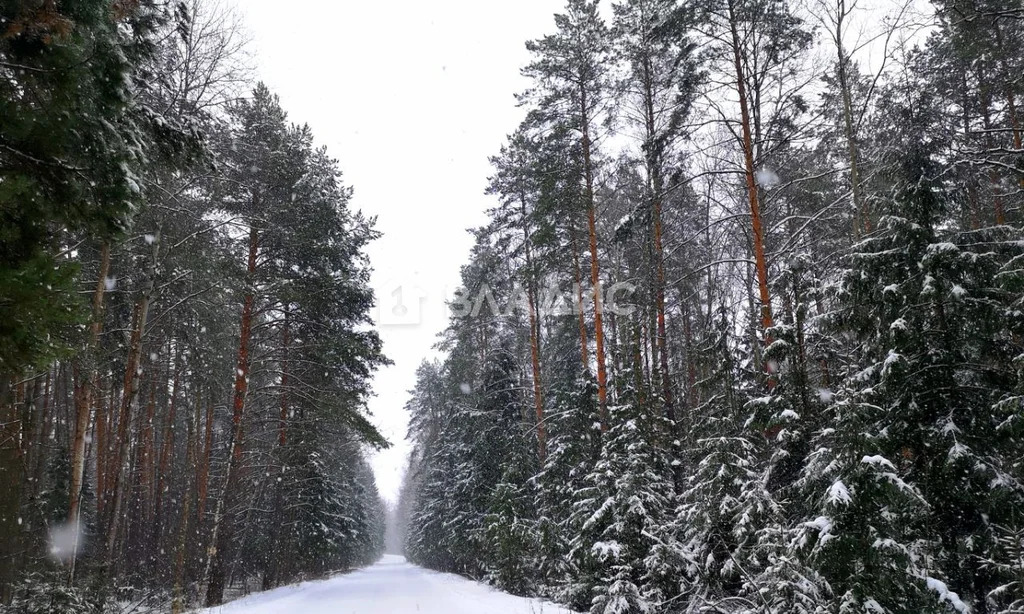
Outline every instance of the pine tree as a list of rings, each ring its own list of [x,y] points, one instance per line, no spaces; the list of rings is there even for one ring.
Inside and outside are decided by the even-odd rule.
[[[673,0],[635,0],[615,4],[613,8],[616,17],[613,31],[618,53],[628,64],[628,72],[623,81],[623,88],[632,100],[626,116],[638,129],[646,183],[645,203],[650,210],[657,339],[656,350],[661,392],[666,414],[671,421],[675,420],[674,396],[669,363],[665,299],[666,288],[663,237],[663,208],[672,187],[666,184],[680,141],[685,135],[685,124],[696,94],[696,85],[699,79],[695,50],[686,30],[691,24],[689,7],[681,7]]]
[[[0,514],[0,603],[20,609],[47,607],[41,596],[52,595],[51,607],[103,610],[117,585],[119,597],[178,612],[196,599],[212,545],[222,539],[220,554],[240,585],[260,576],[271,583],[368,562],[381,551],[382,509],[365,461],[365,446],[387,445],[364,416],[370,376],[385,360],[367,314],[373,302],[364,247],[377,236],[370,221],[348,208],[349,191],[326,152],[314,149],[309,128],[289,126],[269,91],[258,87],[254,100],[237,102],[246,77],[231,12],[194,0],[164,4],[83,0],[79,2],[14,2],[2,9],[0,119],[4,234],[0,239],[1,326],[0,358],[0,475],[5,493]],[[266,548],[267,527],[288,527],[292,508],[271,506],[273,493],[302,496],[301,529]],[[229,380],[241,386],[243,437],[237,437],[220,404]],[[214,535],[214,507],[229,493],[234,535]],[[68,559],[54,558],[48,543],[50,530],[74,533]],[[223,471],[240,448],[245,455],[226,490]],[[285,559],[285,547],[302,539],[308,556]]]
[[[598,400],[603,428],[607,428],[607,368],[605,351],[599,246],[595,189],[596,157],[595,132],[602,108],[607,102],[607,78],[605,67],[609,51],[609,39],[607,29],[599,14],[597,2],[585,0],[569,0],[564,14],[555,15],[558,32],[526,44],[536,58],[522,71],[538,84],[522,97],[537,100],[535,122],[572,129],[579,134],[579,145],[582,162],[582,184],[577,186],[586,219],[586,232],[589,257],[589,282],[592,301]],[[585,366],[589,369],[589,361],[584,360]]]
[[[5,177],[0,190],[0,224],[5,229],[0,238],[0,348],[0,421],[5,425],[0,444],[0,478],[8,494],[0,514],[0,541],[6,554],[0,558],[0,603],[10,603],[20,537],[21,484],[28,477],[16,468],[22,453],[16,449],[14,382],[65,354],[77,340],[73,325],[85,320],[85,305],[74,296],[76,248],[85,237],[103,243],[123,234],[142,195],[141,169],[150,150],[179,137],[171,126],[159,136],[148,132],[148,116],[138,94],[143,83],[141,69],[152,53],[155,29],[166,17],[160,8],[146,1],[114,11],[112,2],[99,0],[62,4],[6,3],[0,15],[5,30],[0,49],[3,83],[0,87],[0,161]],[[73,461],[73,487],[81,490],[81,453]]]

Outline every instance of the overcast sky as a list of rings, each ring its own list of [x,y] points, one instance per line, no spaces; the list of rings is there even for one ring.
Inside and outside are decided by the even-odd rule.
[[[368,250],[375,270],[373,280],[386,313],[380,327],[386,353],[395,363],[377,374],[370,408],[383,433],[395,444],[393,449],[375,456],[373,463],[383,497],[395,500],[407,454],[405,404],[419,361],[433,354],[431,347],[446,323],[442,297],[457,284],[459,268],[467,259],[471,240],[465,229],[481,224],[490,201],[482,194],[489,174],[488,156],[494,154],[523,116],[512,95],[525,87],[518,69],[529,59],[523,43],[553,30],[552,15],[561,8],[562,0],[520,0],[504,2],[473,0],[400,0],[388,2],[350,0],[234,0],[249,37],[257,76],[278,94],[292,121],[310,124],[317,140],[339,161],[347,183],[355,187],[354,206],[378,218],[377,227],[384,235]],[[397,285],[405,286],[406,316],[392,310]],[[423,295],[417,310],[416,292]]]

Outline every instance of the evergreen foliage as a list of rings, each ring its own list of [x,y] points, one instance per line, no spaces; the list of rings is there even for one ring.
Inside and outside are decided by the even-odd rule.
[[[499,199],[463,272],[466,295],[488,286],[501,304],[510,280],[523,280],[560,301],[538,301],[539,326],[527,325],[527,302],[498,317],[453,317],[444,335],[447,358],[422,370],[412,399],[414,453],[402,498],[410,516],[407,552],[423,565],[487,579],[500,587],[546,596],[592,613],[1014,613],[1021,609],[1021,280],[1020,59],[1009,50],[1022,33],[1018,10],[1004,3],[934,3],[933,29],[876,73],[848,32],[855,8],[843,2],[803,7],[784,1],[673,2],[630,0],[604,12],[594,3],[569,1],[551,34],[528,44],[526,118],[500,152],[488,192]],[[518,382],[498,405],[466,400],[458,385],[494,368]],[[587,273],[595,269],[604,289],[629,284],[598,318]],[[876,40],[897,41],[902,33],[898,6]],[[534,452],[518,438],[533,431],[541,444]],[[495,464],[482,472],[480,444]],[[835,59],[815,66],[816,50]],[[487,547],[462,541],[483,534]],[[607,391],[597,372],[607,362]]]
[[[276,96],[262,83],[252,87],[234,19],[226,7],[195,0],[168,3],[112,0],[4,1],[0,16],[0,492],[0,610],[15,612],[113,612],[126,602],[158,611],[183,611],[216,585],[235,593],[369,564],[382,554],[385,514],[367,459],[368,450],[388,446],[365,413],[372,374],[387,361],[369,316],[373,303],[366,246],[378,236],[372,221],[350,207],[351,188],[309,127],[290,123]]]

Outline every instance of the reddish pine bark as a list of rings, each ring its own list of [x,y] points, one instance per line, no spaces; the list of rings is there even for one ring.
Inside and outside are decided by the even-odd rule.
[[[130,339],[128,361],[126,367],[117,427],[112,452],[108,488],[108,495],[111,499],[109,506],[106,546],[108,558],[112,558],[116,543],[123,499],[125,462],[129,454],[129,427],[133,408],[137,402],[139,387],[141,363],[141,347],[142,313],[145,301],[139,300],[134,308],[132,332]]]
[[[582,272],[579,263],[579,252],[577,241],[575,223],[570,230],[571,240],[571,246],[575,284],[576,295],[575,299],[580,339],[581,362],[584,370],[589,372],[589,359],[588,340],[584,309],[584,302],[582,292]]]
[[[233,400],[231,449],[224,492],[218,505],[219,509],[214,524],[212,541],[215,545],[210,556],[206,602],[208,608],[223,603],[223,594],[225,588],[228,556],[234,532],[233,504],[236,499],[244,445],[243,434],[243,418],[248,381],[249,351],[255,295],[253,286],[258,252],[258,231],[255,226],[250,228],[247,278],[251,284],[244,298],[240,327],[240,342],[235,376]]]
[[[732,1],[728,6],[737,88],[741,112],[742,143],[744,158],[746,183],[751,214],[753,248],[755,260],[755,266],[761,309],[761,322],[762,330],[765,334],[765,346],[771,343],[766,331],[773,326],[773,320],[763,235],[762,223],[758,190],[755,177],[751,125],[741,54],[741,45]]]
[[[118,409],[118,396],[115,389],[114,378],[111,377],[107,387],[105,403],[101,406],[103,415],[97,416],[97,436],[96,459],[97,486],[96,503],[98,518],[104,517],[110,497],[110,477],[112,470],[113,455],[111,449]]]
[[[80,510],[80,504],[85,462],[86,434],[89,427],[90,417],[93,407],[94,391],[97,384],[97,373],[95,353],[103,323],[104,299],[110,263],[110,248],[108,243],[103,243],[101,250],[97,283],[94,290],[92,304],[92,314],[89,337],[84,353],[87,368],[80,375],[81,381],[76,400],[76,413],[73,443],[71,453],[71,476],[69,494],[68,522],[77,524]]]
[[[21,570],[20,561],[22,534],[21,524],[17,522],[22,498],[23,478],[22,452],[20,443],[22,426],[17,407],[17,394],[10,377],[0,374],[0,491],[4,492],[0,499],[0,606],[11,604],[15,586]]]
[[[547,451],[547,433],[544,415],[540,362],[540,350],[539,345],[540,327],[536,305],[537,293],[535,274],[533,264],[530,233],[524,194],[520,193],[520,208],[527,272],[527,285],[530,334],[531,360],[534,402],[537,428],[538,448],[538,458],[542,463],[546,457]]]
[[[122,398],[111,471],[108,477],[110,492],[112,499],[108,516],[105,567],[101,575],[109,572],[109,567],[114,558],[121,518],[125,489],[125,465],[129,455],[130,439],[128,435],[129,426],[134,409],[137,404],[141,377],[142,339],[147,325],[149,308],[155,291],[156,264],[159,253],[160,233],[158,232],[152,241],[153,247],[145,288],[135,306]]]
[[[608,429],[607,409],[607,377],[604,344],[602,295],[601,288],[596,226],[596,207],[593,189],[593,179],[587,98],[586,88],[581,87],[580,98],[583,159],[584,160],[585,196],[587,207],[587,219],[590,257],[590,277],[593,295],[595,339],[595,354],[597,362],[597,374],[599,411],[602,432]]]
[[[661,161],[657,152],[655,141],[657,137],[656,116],[654,105],[653,67],[649,56],[645,56],[642,67],[645,133],[645,146],[649,188],[652,200],[652,241],[655,270],[655,297],[657,348],[665,415],[671,422],[675,422],[675,414],[667,345],[667,332],[665,302],[665,281],[662,216],[663,198],[662,191],[663,187]]]

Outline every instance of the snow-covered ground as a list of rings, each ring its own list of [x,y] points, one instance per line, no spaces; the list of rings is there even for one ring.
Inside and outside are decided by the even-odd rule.
[[[361,570],[321,581],[303,583],[252,595],[216,608],[201,610],[199,614],[484,614],[572,614],[570,610],[544,601],[513,596],[455,575],[437,573],[412,565],[399,556],[386,555],[377,564]]]

